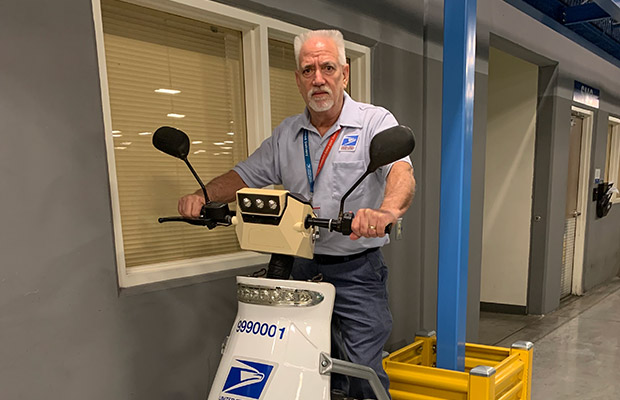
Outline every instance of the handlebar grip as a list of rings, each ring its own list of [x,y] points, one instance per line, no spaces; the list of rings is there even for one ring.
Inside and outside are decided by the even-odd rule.
[[[346,236],[350,235],[352,233],[351,226],[352,220],[355,214],[351,213],[344,213],[343,218],[336,220],[331,219],[313,218],[311,216],[307,216],[305,223],[305,227],[307,228],[311,226],[323,227],[331,231],[339,232]],[[390,234],[393,226],[392,222],[386,226],[384,230],[385,234]]]

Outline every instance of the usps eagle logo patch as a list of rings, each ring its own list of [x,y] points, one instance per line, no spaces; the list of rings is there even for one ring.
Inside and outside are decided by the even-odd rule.
[[[355,151],[359,141],[359,134],[348,134],[343,137],[340,147],[339,151],[346,151],[351,152]]]
[[[222,392],[226,394],[242,396],[248,398],[258,400],[260,399],[265,389],[271,375],[276,365],[267,364],[246,360],[236,359],[231,367],[223,387]]]

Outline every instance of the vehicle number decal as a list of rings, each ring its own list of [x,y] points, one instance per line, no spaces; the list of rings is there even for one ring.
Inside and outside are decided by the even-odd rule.
[[[266,336],[272,338],[283,339],[286,328],[284,327],[278,329],[276,325],[272,324],[262,323],[258,321],[244,320],[239,320],[239,321],[236,327],[236,332],[251,334],[255,335]]]

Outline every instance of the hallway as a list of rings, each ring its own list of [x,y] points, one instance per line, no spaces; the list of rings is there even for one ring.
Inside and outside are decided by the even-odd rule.
[[[479,342],[485,344],[509,347],[513,343],[519,340],[528,340],[534,342],[534,363],[532,393],[532,400],[572,399],[589,400],[611,400],[620,398],[620,277],[593,290],[582,297],[572,297],[564,301],[558,310],[546,316],[531,316],[485,313],[481,313]]]

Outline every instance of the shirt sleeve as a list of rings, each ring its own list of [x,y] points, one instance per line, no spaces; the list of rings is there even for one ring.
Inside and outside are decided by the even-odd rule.
[[[278,149],[277,136],[274,131],[274,134],[263,142],[260,147],[245,160],[238,163],[233,170],[239,174],[242,179],[249,187],[260,188],[274,184],[281,184],[281,177],[278,162]]]
[[[384,113],[377,121],[372,134],[373,138],[377,134],[389,128],[399,125],[395,117],[388,111],[383,109]],[[384,180],[386,179],[393,165],[397,162],[407,162],[410,166],[412,163],[409,155],[408,155],[394,162],[381,167],[377,170],[382,175]]]

